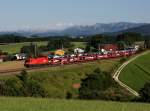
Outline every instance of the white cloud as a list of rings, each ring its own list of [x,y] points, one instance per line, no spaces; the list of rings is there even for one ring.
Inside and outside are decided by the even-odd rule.
[[[59,22],[57,23],[53,23],[43,24],[35,26],[34,26],[27,24],[23,26],[14,26],[4,27],[0,27],[0,32],[3,31],[34,31],[38,32],[42,31],[45,32],[43,31],[54,30],[62,30],[66,28],[74,26],[75,25],[71,22],[66,23],[68,22]]]
[[[60,28],[58,27],[60,27],[64,28],[74,26],[74,24],[72,22],[68,23],[62,22],[58,22],[56,25],[56,27]]]

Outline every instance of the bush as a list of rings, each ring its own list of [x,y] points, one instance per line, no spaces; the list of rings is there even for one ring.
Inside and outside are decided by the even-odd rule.
[[[102,99],[104,95],[102,94],[103,92],[104,91],[110,87],[113,83],[113,81],[110,74],[106,73],[107,72],[102,72],[98,69],[96,69],[93,73],[88,75],[87,78],[83,79],[82,78],[81,88],[79,90],[79,98],[82,99]]]
[[[6,81],[1,81],[0,84],[0,95],[3,96],[22,96],[23,94],[22,90],[22,86],[19,82],[18,80],[13,78],[14,79],[9,79]]]
[[[72,99],[72,93],[71,92],[67,92],[66,99]]]
[[[26,71],[22,71],[20,75],[16,76],[15,78],[9,79],[5,81],[0,81],[0,95],[3,96],[18,96],[33,97],[45,97],[47,96],[47,92],[38,81],[31,79],[28,75]]]
[[[133,99],[132,95],[128,94],[130,93],[125,90],[125,89],[118,85],[118,83],[117,83],[112,87],[108,88],[107,90],[103,91],[102,95],[105,95],[101,98],[104,100],[119,101],[129,101]]]
[[[125,62],[126,60],[127,62],[127,58],[125,57],[124,57],[120,59],[120,62],[121,64]]]
[[[25,96],[34,97],[47,97],[47,93],[40,83],[34,80],[31,80],[27,82],[27,90],[26,88],[27,95]]]
[[[145,102],[150,102],[150,83],[146,83],[144,86],[144,88],[143,88],[139,91],[140,97],[140,101]]]

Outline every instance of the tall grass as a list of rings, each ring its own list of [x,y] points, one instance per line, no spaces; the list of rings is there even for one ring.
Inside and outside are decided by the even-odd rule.
[[[11,98],[1,97],[0,100],[0,111],[149,111],[150,109],[150,104],[134,103],[121,103],[117,102],[99,101],[90,101],[72,100],[67,100],[49,99],[44,99],[26,98]]]

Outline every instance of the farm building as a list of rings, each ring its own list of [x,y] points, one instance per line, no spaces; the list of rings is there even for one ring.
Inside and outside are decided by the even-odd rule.
[[[80,48],[76,48],[75,50],[74,48],[74,53],[84,53],[84,50]]]
[[[8,55],[0,55],[0,62],[4,62],[7,56]]]
[[[65,53],[65,51],[60,49],[55,51],[55,55],[58,55],[63,56]]]
[[[19,54],[15,54],[16,59],[19,60],[24,60],[28,57],[27,56],[25,53],[21,53]]]
[[[0,63],[3,62],[3,58],[0,57]]]
[[[118,45],[116,44],[101,44],[99,47],[99,49],[103,49],[107,51],[117,51],[118,49]]]
[[[145,45],[145,41],[138,41],[133,43],[135,44],[134,45],[137,47],[144,49],[146,46]]]

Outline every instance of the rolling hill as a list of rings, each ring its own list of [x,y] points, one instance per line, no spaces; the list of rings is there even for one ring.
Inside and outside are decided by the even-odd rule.
[[[143,25],[138,27],[127,29],[128,30],[121,31],[118,33],[128,32],[132,32],[141,33],[143,35],[150,35],[150,24],[146,24],[148,25]]]
[[[119,77],[120,80],[124,83],[131,87],[133,89],[137,91],[139,91],[142,87],[143,89],[143,87],[145,83],[150,81],[150,57],[149,59],[150,55],[150,51],[149,53],[138,58],[125,67],[121,73]]]

